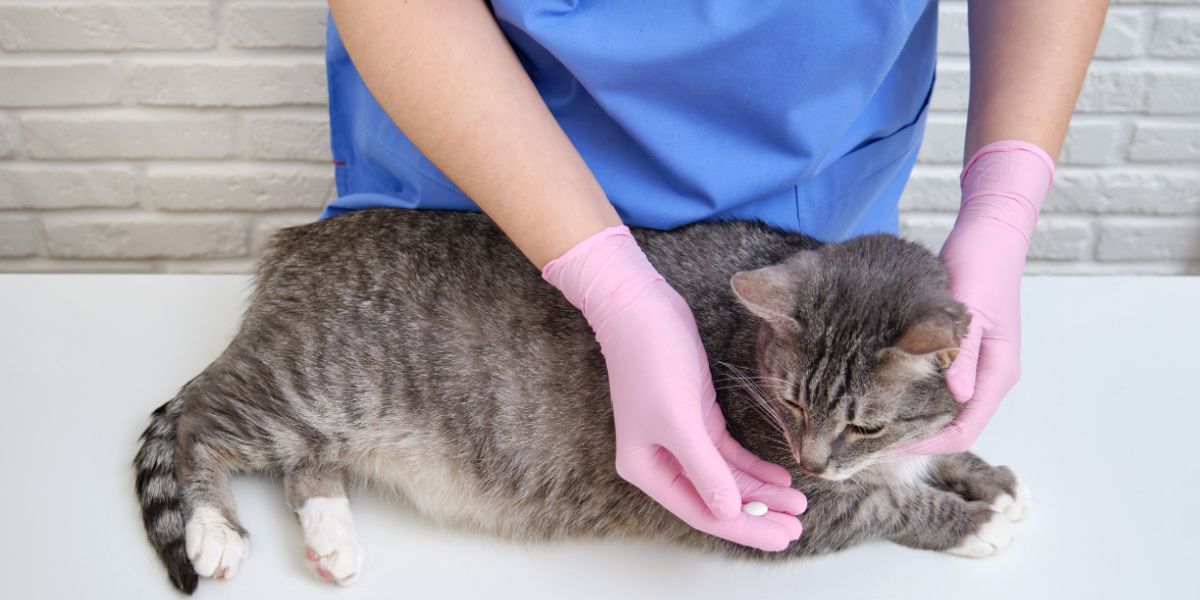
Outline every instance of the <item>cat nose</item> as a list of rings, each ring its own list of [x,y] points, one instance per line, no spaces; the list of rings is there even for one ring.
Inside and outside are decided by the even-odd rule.
[[[821,476],[827,470],[828,462],[827,462],[819,466],[811,466],[801,462],[800,467],[802,471],[809,475],[816,476]]]

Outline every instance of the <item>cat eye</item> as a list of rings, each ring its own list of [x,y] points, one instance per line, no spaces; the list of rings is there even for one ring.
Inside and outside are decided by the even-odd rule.
[[[846,426],[846,431],[862,437],[874,437],[882,434],[886,427],[886,424],[870,427],[851,424]]]

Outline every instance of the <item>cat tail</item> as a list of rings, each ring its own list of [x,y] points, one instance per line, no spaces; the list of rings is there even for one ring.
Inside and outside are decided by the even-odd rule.
[[[198,577],[187,554],[185,544],[185,529],[181,491],[176,475],[175,457],[177,441],[176,430],[189,385],[185,385],[176,397],[159,407],[152,413],[150,423],[140,438],[142,444],[134,461],[136,472],[136,491],[140,504],[142,519],[149,540],[165,567],[174,586],[186,594],[192,594],[197,587]]]

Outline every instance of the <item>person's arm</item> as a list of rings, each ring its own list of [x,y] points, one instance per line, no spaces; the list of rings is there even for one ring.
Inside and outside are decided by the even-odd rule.
[[[1053,159],[1057,159],[1087,69],[1095,50],[1109,4],[1109,0],[970,0],[968,7],[970,58],[970,89],[964,163],[986,144],[1003,140],[1022,140],[1040,147]]]
[[[622,222],[592,173],[550,113],[483,0],[394,1],[390,0],[330,0],[329,4],[342,41],[369,90],[406,137],[505,231],[538,269],[591,234]]]
[[[967,306],[973,321],[945,378],[955,399],[966,403],[962,414],[946,429],[909,447],[919,453],[963,452],[973,444],[1019,376],[1020,311],[1019,302],[1020,281],[1035,223],[1054,176],[1054,166],[1085,74],[1098,40],[1109,1],[1105,0],[972,0],[968,6],[971,77],[960,213],[941,253],[954,295]]]
[[[583,160],[553,118],[483,0],[330,0],[331,14],[349,54],[369,90],[403,133],[492,219],[585,317],[595,332],[607,366],[615,423],[618,473],[691,526],[735,542],[767,550],[781,550],[801,535],[797,515],[805,509],[805,496],[790,487],[790,476],[784,468],[758,460],[730,437],[716,402],[709,368],[691,311],[684,300],[651,266]],[[741,513],[742,502],[762,501],[772,510],[759,518]]]

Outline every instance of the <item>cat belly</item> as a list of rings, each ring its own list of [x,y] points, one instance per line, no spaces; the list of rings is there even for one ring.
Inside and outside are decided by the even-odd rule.
[[[442,453],[419,441],[407,441],[401,445],[371,450],[351,467],[351,473],[358,481],[370,484],[385,492],[402,496],[424,515],[439,523],[495,531],[502,529],[507,511],[497,499],[488,496],[474,478],[463,470],[462,465],[445,457]]]

